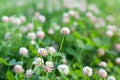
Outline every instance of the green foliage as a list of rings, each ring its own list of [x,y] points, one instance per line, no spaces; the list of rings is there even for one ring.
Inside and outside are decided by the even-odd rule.
[[[120,45],[120,37],[119,39],[120,32],[119,28],[120,22],[119,7],[120,1],[118,0],[86,0],[87,4],[86,11],[84,12],[80,10],[81,6],[79,5],[74,8],[65,8],[70,5],[68,5],[64,6],[63,0],[18,0],[10,0],[12,1],[6,0],[1,0],[0,3],[0,18],[2,19],[3,16],[13,17],[13,16],[18,18],[19,16],[24,15],[26,18],[26,22],[22,23],[19,27],[11,22],[5,23],[0,20],[0,80],[26,80],[26,70],[31,69],[35,72],[34,73],[33,75],[29,80],[84,80],[86,77],[82,72],[82,68],[85,66],[90,66],[93,70],[93,74],[91,77],[87,77],[87,79],[88,80],[100,80],[101,77],[99,76],[97,71],[101,68],[103,68],[108,72],[108,76],[112,75],[117,79],[115,80],[120,80],[120,67],[119,69],[120,64],[117,64],[115,61],[116,58],[120,56],[120,51],[115,48],[115,45],[118,44]],[[45,66],[39,67],[35,67],[35,65],[33,65],[33,62],[36,57],[39,57],[44,59],[44,65],[46,61],[53,61],[54,66],[53,71],[47,74],[44,69],[45,69]],[[45,38],[43,39],[37,39],[36,38],[35,43],[31,44],[31,40],[27,36],[29,32],[34,32],[36,33],[41,27],[44,32],[45,32]],[[43,57],[39,55],[37,51],[38,47],[43,48],[50,47],[48,46],[53,46],[56,50],[55,54],[52,55],[48,54],[47,56]],[[64,58],[68,59],[66,64],[70,67],[69,68],[70,71],[68,75],[65,75],[60,73],[57,68],[59,64],[63,64],[62,59]],[[69,23],[65,23],[62,21],[64,12],[65,13],[67,13],[71,10],[75,10],[74,11],[78,12],[78,16],[81,16],[78,18],[73,18],[75,17],[69,15]],[[64,36],[60,33],[60,29],[63,27],[67,27],[71,30],[71,34],[65,36],[60,52],[59,51],[60,46],[62,39],[63,41],[62,36]],[[118,28],[114,31],[112,38],[107,35],[106,34],[107,29],[108,31],[108,25],[114,25]],[[34,19],[35,12],[37,12],[46,17],[46,21],[47,22],[43,23],[38,20]],[[13,69],[15,65],[22,65],[25,71],[21,74],[16,74]],[[28,54],[27,56],[23,56],[19,54],[19,49],[22,47],[26,47],[28,50]],[[33,29],[29,31],[23,32],[22,28],[26,27],[28,23],[32,23],[35,27]],[[94,13],[94,11],[90,10],[89,9],[90,4],[95,4],[98,9],[100,13],[98,14]],[[95,23],[86,16],[87,11],[88,12],[92,12],[92,15],[97,19]],[[106,19],[108,15],[110,15],[116,20],[112,22],[111,22]],[[107,63],[107,67],[103,67],[99,66],[100,61],[101,62],[104,61]],[[11,33],[10,37],[12,38],[9,39],[5,39],[5,35],[8,31],[9,32]],[[102,57],[99,53],[98,49],[103,49],[105,53]],[[104,24],[105,21],[105,25],[103,26],[100,25],[100,28],[95,28],[96,24]],[[53,28],[54,34],[49,34],[49,29]],[[86,1],[84,0],[74,0],[74,2],[77,1],[76,3],[80,3],[79,1]],[[98,20],[101,19],[103,20],[103,22]],[[39,4],[44,4],[42,5],[37,5]],[[84,5],[81,7],[84,7],[85,3]],[[60,8],[59,10],[59,6],[60,4]],[[59,4],[57,4],[58,1]],[[57,5],[55,5],[56,2]]]
[[[1,63],[8,66],[8,65],[7,61],[1,58],[0,59],[0,63]]]

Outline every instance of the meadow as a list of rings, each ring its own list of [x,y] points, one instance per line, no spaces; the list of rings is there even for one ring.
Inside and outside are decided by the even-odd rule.
[[[120,5],[120,0],[0,0],[0,80],[120,80],[120,27],[119,29],[120,23],[120,10],[119,3]]]

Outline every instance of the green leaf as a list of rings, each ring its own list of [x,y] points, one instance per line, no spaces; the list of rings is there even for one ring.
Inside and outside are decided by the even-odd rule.
[[[15,80],[14,75],[9,71],[7,71],[6,76],[7,79],[10,80]]]
[[[10,66],[15,65],[16,61],[15,59],[12,59],[9,63]]]
[[[7,61],[1,58],[0,59],[0,63],[4,63],[2,64],[7,65],[9,64],[6,62]]]

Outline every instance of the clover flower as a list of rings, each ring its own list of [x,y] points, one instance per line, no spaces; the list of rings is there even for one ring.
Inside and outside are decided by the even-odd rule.
[[[24,47],[21,47],[19,50],[19,54],[25,56],[28,54],[28,49]]]
[[[70,34],[70,29],[66,27],[64,27],[61,29],[61,33],[66,35]]]
[[[15,65],[14,68],[14,72],[17,73],[23,73],[24,71],[23,67],[20,65]]]
[[[83,74],[84,74],[88,76],[92,76],[93,72],[92,68],[88,67],[90,66],[85,66],[82,70]]]
[[[66,64],[62,64],[58,66],[58,69],[60,73],[67,75],[69,72],[69,68]]]
[[[35,58],[34,62],[32,63],[36,66],[42,66],[44,62],[42,58]]]

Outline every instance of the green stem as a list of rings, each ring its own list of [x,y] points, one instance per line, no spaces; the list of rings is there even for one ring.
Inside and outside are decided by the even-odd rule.
[[[85,80],[87,80],[87,76],[86,75]]]
[[[61,51],[63,44],[65,37],[65,35],[63,35],[62,39],[59,50],[57,51],[60,52]],[[54,79],[55,69],[53,72],[52,79]],[[58,58],[58,57],[57,55],[55,63],[56,62],[57,64]]]
[[[52,61],[52,54],[50,57],[50,61]]]
[[[47,76],[47,80],[49,77],[48,76],[48,72],[46,78]]]
[[[62,48],[65,37],[65,35],[63,35],[62,39],[59,50],[58,52],[60,52]]]
[[[15,78],[17,79],[15,80],[19,80],[19,74],[16,73]]]
[[[23,57],[22,55],[21,62],[22,60],[22,66],[24,64]]]
[[[8,28],[6,23],[5,22],[5,27],[6,33],[8,30]]]

